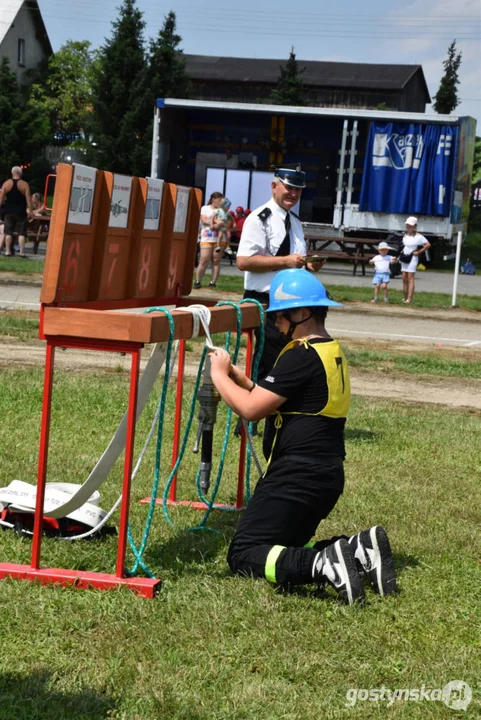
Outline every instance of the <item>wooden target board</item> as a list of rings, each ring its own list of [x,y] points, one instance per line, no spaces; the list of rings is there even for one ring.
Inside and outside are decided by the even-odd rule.
[[[80,306],[127,307],[160,298],[174,302],[182,294],[191,292],[202,195],[200,190],[166,183],[160,180],[131,177],[99,170],[85,166],[59,164],[40,301],[47,305]]]

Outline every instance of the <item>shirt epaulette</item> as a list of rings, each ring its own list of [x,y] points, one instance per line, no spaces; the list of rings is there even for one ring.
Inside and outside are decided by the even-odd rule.
[[[265,222],[272,213],[272,209],[265,207],[259,214],[258,212],[258,217],[260,218],[262,222]]]

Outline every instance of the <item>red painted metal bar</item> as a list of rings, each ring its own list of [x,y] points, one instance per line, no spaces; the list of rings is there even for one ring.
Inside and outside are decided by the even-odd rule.
[[[12,563],[0,563],[0,579],[11,578],[18,580],[35,581],[41,584],[53,584],[84,589],[98,589],[102,590],[117,589],[124,586],[146,598],[153,598],[161,588],[161,579],[136,577],[130,578],[120,578],[112,574],[56,568],[47,568],[33,569],[27,565],[23,565]]]
[[[55,336],[49,336],[49,341],[57,347],[66,348],[94,350],[110,352],[126,353],[131,353],[144,347],[144,343],[138,342],[129,342],[105,340],[85,338],[78,338],[57,335]]]
[[[37,489],[31,562],[31,566],[33,570],[39,569],[43,521],[43,514],[47,467],[49,439],[53,375],[55,352],[55,348],[54,344],[47,341],[46,352],[46,358],[44,376],[44,386],[41,425],[38,470]]]
[[[127,424],[124,469],[122,491],[122,498],[119,531],[119,537],[117,554],[116,577],[120,578],[124,578],[125,553],[126,549],[129,511],[131,482],[135,434],[136,413],[140,362],[140,350],[138,349],[132,351],[132,357]]]
[[[175,466],[178,456],[180,444],[181,424],[182,406],[183,394],[184,376],[186,349],[185,340],[179,340],[178,365],[176,403],[176,409],[174,427],[173,447],[172,458],[172,468]],[[175,475],[170,488],[169,497],[169,501],[176,502],[177,475]]]
[[[241,434],[238,473],[238,478],[236,502],[236,508],[239,509],[243,507],[244,491],[244,481],[246,462],[246,457],[247,439],[244,427],[242,423]],[[253,329],[246,330],[247,338],[246,363],[245,373],[249,377],[251,376],[252,368],[253,338]]]

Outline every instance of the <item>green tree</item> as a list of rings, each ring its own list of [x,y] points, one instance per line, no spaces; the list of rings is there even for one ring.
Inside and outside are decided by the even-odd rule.
[[[146,175],[149,167],[142,149],[145,145],[145,135],[151,121],[153,100],[148,101],[148,68],[146,61],[143,30],[145,26],[142,13],[137,9],[135,0],[124,0],[120,10],[119,17],[113,24],[113,33],[99,52],[93,80],[93,115],[92,119],[94,138],[96,145],[89,160],[103,169],[134,175]]]
[[[158,97],[163,98],[167,97],[188,98],[191,93],[191,82],[185,71],[185,62],[182,51],[179,47],[182,37],[176,33],[176,14],[171,10],[164,19],[164,23],[156,40],[150,42],[149,81],[149,87],[153,94],[154,99]]]
[[[192,85],[190,79],[185,71],[185,61],[179,45],[182,39],[176,32],[176,14],[171,10],[164,19],[163,25],[156,39],[150,41],[150,50],[147,81],[143,89],[144,95],[141,101],[146,113],[148,113],[148,123],[140,138],[135,150],[135,163],[137,167],[144,167],[146,175],[150,170],[151,155],[152,149],[153,109],[156,98],[174,97],[183,98],[190,98]]]
[[[280,75],[277,82],[276,87],[271,94],[271,102],[275,104],[284,105],[304,106],[308,104],[305,95],[302,78],[305,68],[299,70],[298,63],[294,51],[292,47],[289,58],[285,66],[280,66]]]
[[[456,40],[454,40],[449,47],[447,57],[443,64],[445,71],[444,75],[441,80],[439,88],[435,96],[433,106],[436,113],[443,114],[449,114],[458,106],[460,101],[457,91],[459,84],[459,77],[458,73],[462,58],[462,52],[456,53]]]
[[[39,113],[34,94],[29,86],[22,85],[17,82],[15,74],[11,71],[7,58],[3,58],[0,63],[0,129],[0,174],[1,182],[9,176],[12,165],[20,165],[26,167],[26,178],[37,189],[43,188],[44,177],[49,168],[44,158],[44,149],[51,135],[51,126],[47,115]]]
[[[481,137],[476,136],[475,141],[474,156],[472,178],[472,183],[475,183],[481,179]]]
[[[46,111],[50,113],[56,131],[64,135],[72,135],[87,138],[92,114],[92,87],[94,63],[94,55],[90,48],[91,43],[87,41],[75,41],[69,40],[49,59],[48,68],[48,73],[45,83],[41,85],[37,84],[32,86],[37,102],[42,103]]]

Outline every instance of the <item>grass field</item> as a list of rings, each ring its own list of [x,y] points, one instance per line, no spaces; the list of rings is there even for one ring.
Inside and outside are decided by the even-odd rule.
[[[0,718],[7,720],[23,718],[48,720],[112,718],[130,720],[312,720],[344,718],[479,718],[481,714],[479,671],[481,656],[481,590],[479,570],[480,544],[481,471],[479,443],[480,413],[423,407],[355,398],[347,429],[346,491],[334,511],[318,532],[318,538],[341,532],[350,533],[374,523],[384,524],[390,533],[398,575],[399,595],[383,600],[369,592],[365,609],[340,607],[331,591],[316,592],[309,588],[282,594],[264,582],[231,577],[224,559],[237,520],[234,514],[214,514],[209,525],[218,532],[190,532],[201,516],[188,508],[172,510],[175,527],[169,527],[158,509],[145,558],[153,571],[164,579],[162,591],[154,601],[137,598],[128,591],[79,591],[11,581],[0,581],[0,599],[3,642],[0,657]],[[82,482],[102,452],[125,408],[129,380],[124,372],[112,375],[57,372],[54,391],[48,480]],[[42,370],[22,368],[1,370],[0,487],[16,478],[35,483],[42,384]],[[102,541],[73,543],[44,539],[43,565],[113,572],[116,540],[110,536]],[[441,688],[451,680],[465,680],[474,692],[467,712],[453,711],[440,701],[370,702],[352,699],[354,689]],[[132,489],[131,521],[135,538],[140,538],[147,510],[136,502],[151,491],[154,452],[151,447]],[[7,531],[0,533],[0,557],[9,562],[29,562],[30,542]],[[232,437],[219,499],[232,503],[235,497],[237,439]],[[194,477],[197,459],[189,450],[180,477],[179,497],[195,499]],[[116,466],[102,490],[102,506],[107,510],[119,494],[122,467]],[[139,422],[138,439],[145,437],[156,404],[153,398]],[[169,467],[173,422],[165,424],[164,469]],[[216,448],[221,446],[221,429],[217,427]],[[172,418],[173,400],[170,396],[167,417]]]

